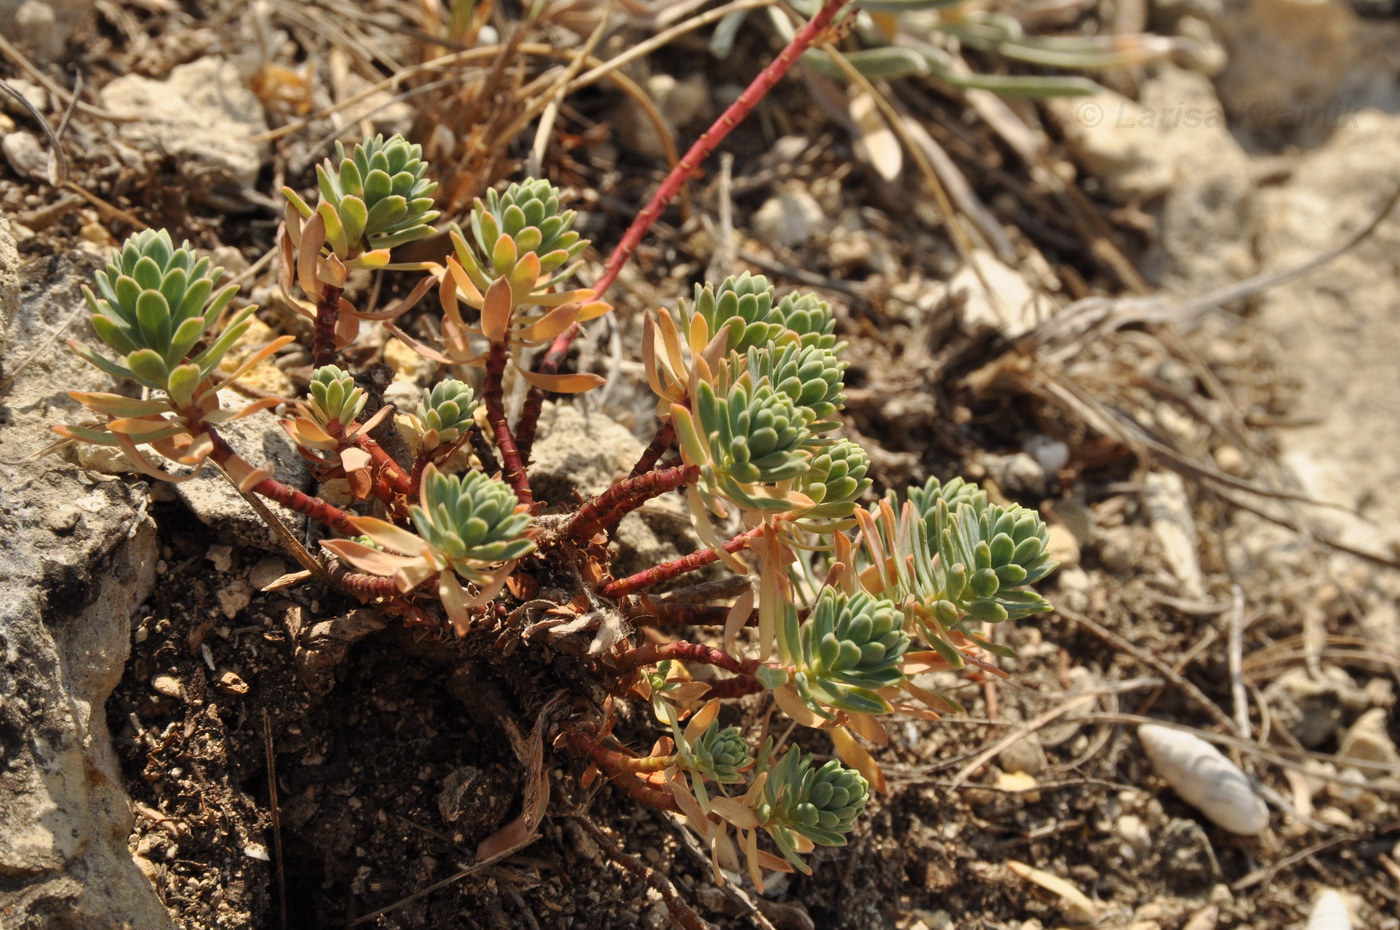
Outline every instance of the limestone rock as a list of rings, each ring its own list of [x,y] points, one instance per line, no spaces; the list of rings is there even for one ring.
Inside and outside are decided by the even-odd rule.
[[[1291,370],[1302,373],[1304,387],[1289,414],[1302,425],[1279,433],[1282,458],[1308,496],[1362,510],[1364,519],[1333,510],[1319,515],[1344,542],[1383,554],[1400,536],[1400,458],[1380,452],[1400,447],[1400,396],[1394,388],[1394,361],[1400,351],[1400,333],[1394,325],[1394,308],[1400,304],[1400,281],[1375,269],[1389,267],[1400,245],[1400,224],[1383,222],[1372,236],[1316,273],[1264,293],[1260,300],[1258,321],[1276,337]],[[1259,191],[1254,211],[1256,248],[1265,272],[1290,266],[1334,247],[1375,217],[1400,181],[1400,116],[1362,110],[1323,147],[1302,157],[1286,184]]]
[[[39,353],[20,371],[18,358],[5,359],[8,382],[0,399],[10,418],[0,433],[0,481],[6,489],[6,505],[0,515],[0,642],[6,658],[0,666],[0,751],[6,766],[0,774],[0,873],[6,877],[0,903],[8,927],[26,930],[77,930],[89,927],[166,928],[174,925],[127,848],[131,819],[102,705],[119,680],[130,644],[130,614],[152,591],[157,553],[153,525],[144,512],[144,488],[121,481],[97,479],[58,455],[27,460],[51,440],[50,425],[80,416],[65,390],[110,388],[106,377],[60,346]],[[60,255],[52,262],[36,262],[34,279],[26,282],[22,314],[18,255],[0,218],[0,328],[8,330],[16,346],[39,347],[80,301],[76,286],[90,275],[94,261],[84,256]]]
[[[193,181],[192,191],[223,187],[234,192],[254,186],[266,151],[266,143],[253,141],[251,137],[268,129],[257,97],[243,85],[238,69],[231,63],[212,56],[173,68],[167,80],[157,81],[137,75],[126,75],[110,82],[101,92],[102,106],[118,114],[139,117],[139,121],[120,125],[120,133],[129,141],[148,150],[175,155],[182,173]]]
[[[217,530],[228,532],[243,543],[267,551],[282,552],[286,547],[232,484],[213,465],[205,465],[196,477],[173,485],[177,494],[205,524]],[[308,466],[270,412],[261,411],[243,419],[224,424],[218,430],[237,453],[254,465],[268,468],[280,482],[311,494],[313,481]],[[295,537],[301,539],[304,535],[306,518],[263,498],[263,503],[279,517]]]
[[[529,473],[537,499],[570,506],[599,494],[628,473],[645,448],[628,430],[600,413],[587,412],[573,405],[548,405],[541,417],[539,438],[535,444]],[[699,549],[700,545],[691,528],[689,516],[675,494],[654,499],[622,520],[616,535],[617,551],[613,574],[622,577]]]

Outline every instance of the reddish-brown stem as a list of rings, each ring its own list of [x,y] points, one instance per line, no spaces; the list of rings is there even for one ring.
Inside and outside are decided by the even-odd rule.
[[[748,114],[753,108],[787,72],[806,49],[818,40],[847,0],[826,0],[814,18],[803,26],[769,66],[765,68],[706,132],[701,135],[668,175],[646,206],[638,214],[611,255],[602,276],[593,287],[600,296],[608,290],[650,227],[698,168],[700,163]]]
[[[601,530],[615,525],[627,514],[647,501],[687,484],[693,484],[699,476],[699,466],[682,466],[624,479],[587,503],[577,512],[566,528],[566,534],[575,539],[588,539]]]
[[[650,601],[644,604],[644,612],[628,615],[627,620],[635,626],[663,627],[696,625],[715,626],[724,624],[728,618],[731,607],[688,603],[674,603]],[[757,626],[757,611],[753,610],[746,622],[746,626]]]
[[[752,675],[737,675],[732,677],[706,682],[712,690],[706,697],[724,699],[762,692],[764,688],[760,681]]]
[[[674,442],[676,438],[675,426],[669,420],[659,427],[652,440],[634,466],[629,476],[637,476],[649,472],[656,467],[657,463]]]
[[[671,171],[645,207],[639,212],[610,256],[602,276],[593,288],[599,298],[609,289],[651,226],[698,168],[700,164],[790,69],[802,52],[818,41],[847,0],[826,0],[817,14],[798,31],[770,65],[762,71],[729,108],[697,140]],[[541,373],[556,373],[581,329],[575,322],[556,337],[537,369]],[[518,432],[527,458],[545,393],[532,387],[523,406]]]
[[[335,336],[339,304],[343,289],[329,284],[323,284],[317,305],[317,312],[314,325],[313,348],[313,359],[316,367],[335,364],[338,359]]]
[[[366,601],[373,600],[383,600],[387,602],[396,602],[402,600],[402,595],[392,578],[375,576],[352,571],[337,561],[332,561],[328,568],[328,573],[336,585]]]
[[[608,597],[619,598],[646,587],[663,582],[688,572],[696,570],[716,561],[719,557],[713,549],[704,549],[613,582],[600,589],[600,593]],[[722,546],[725,552],[733,553],[742,549],[763,532],[765,527],[761,526],[740,534],[725,542]]]
[[[496,474],[502,470],[495,455],[485,437],[478,428],[472,427],[469,431],[468,439],[473,451],[481,465],[482,469],[488,474]]]
[[[354,537],[360,532],[351,522],[348,514],[331,505],[284,484],[274,478],[269,477],[263,479],[249,490],[268,498],[295,512],[300,513],[346,536]],[[213,450],[209,457],[222,466],[237,455],[214,429],[206,425],[205,429],[213,442]]]
[[[520,503],[529,505],[534,503],[527,475],[506,417],[503,398],[503,377],[507,358],[505,342],[491,344],[487,358],[483,394],[488,420],[492,428],[496,444],[504,466],[504,479],[512,486]]]
[[[751,674],[759,663],[755,660],[740,660],[717,648],[704,644],[679,641],[666,643],[644,645],[618,658],[616,667],[621,671],[628,671],[670,660],[676,660],[709,665],[740,675]]]
[[[387,484],[388,488],[394,493],[410,497],[416,496],[416,481],[376,442],[365,434],[354,438],[354,444],[368,454],[376,467],[378,477]]]

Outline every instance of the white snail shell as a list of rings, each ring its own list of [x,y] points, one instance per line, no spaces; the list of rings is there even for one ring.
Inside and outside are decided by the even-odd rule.
[[[1138,734],[1154,767],[1179,795],[1223,829],[1242,835],[1257,835],[1267,827],[1269,817],[1266,806],[1253,791],[1245,774],[1211,744],[1189,733],[1159,725],[1146,724],[1139,727]]]
[[[1305,930],[1352,930],[1352,923],[1345,902],[1337,890],[1327,889],[1319,896],[1312,909]]]

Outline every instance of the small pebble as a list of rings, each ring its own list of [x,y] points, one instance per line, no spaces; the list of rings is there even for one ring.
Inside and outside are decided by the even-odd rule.
[[[0,141],[0,151],[14,172],[24,178],[36,181],[47,181],[47,172],[49,156],[39,138],[28,132],[20,130],[7,133]]]
[[[68,505],[56,509],[50,513],[47,519],[47,525],[49,529],[58,534],[66,534],[75,529],[80,519],[80,512],[76,506]]]
[[[151,683],[153,690],[162,695],[173,698],[182,699],[184,695],[183,687],[180,681],[171,675],[157,675],[152,678]]]

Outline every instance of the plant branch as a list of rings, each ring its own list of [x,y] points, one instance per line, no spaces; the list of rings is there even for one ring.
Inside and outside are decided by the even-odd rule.
[[[676,435],[673,423],[669,420],[658,428],[657,432],[631,471],[630,476],[637,476],[651,471],[675,441]]]
[[[620,598],[637,590],[666,581],[685,573],[696,570],[716,561],[719,557],[714,549],[704,549],[666,563],[644,570],[626,578],[614,581],[600,589],[601,594],[614,598]],[[725,542],[722,547],[726,552],[733,553],[742,549],[763,532],[764,527],[760,526],[740,534]]]
[[[507,351],[505,343],[492,343],[487,358],[483,393],[487,414],[504,467],[504,478],[512,486],[520,503],[533,505],[533,497],[526,472],[506,417],[503,396],[503,377],[506,363]]]
[[[323,284],[317,305],[317,312],[314,325],[313,348],[313,360],[316,367],[335,364],[338,359],[335,336],[339,304],[343,289],[329,284]]]
[[[762,692],[764,688],[757,678],[751,675],[737,675],[732,677],[705,682],[710,686],[711,690],[708,697],[724,699]]]
[[[740,660],[717,648],[705,644],[678,641],[665,643],[644,645],[618,658],[616,664],[619,671],[628,671],[670,660],[676,660],[709,665],[740,675],[750,675],[758,665],[757,660]]]
[[[613,527],[627,514],[647,501],[687,484],[693,484],[699,477],[699,466],[680,466],[624,479],[587,503],[576,513],[566,528],[565,534],[575,539],[586,539],[603,530]]]
[[[350,522],[350,516],[338,508],[310,496],[271,477],[266,477],[248,490],[268,498],[295,512],[302,514],[348,537],[358,536],[360,531]],[[240,457],[213,428],[206,425],[204,428],[213,443],[213,450],[209,457],[222,466]]]
[[[360,435],[353,440],[353,444],[368,454],[376,467],[377,475],[392,493],[405,496],[412,497],[418,492],[414,478],[408,473],[375,441],[366,435]]]

